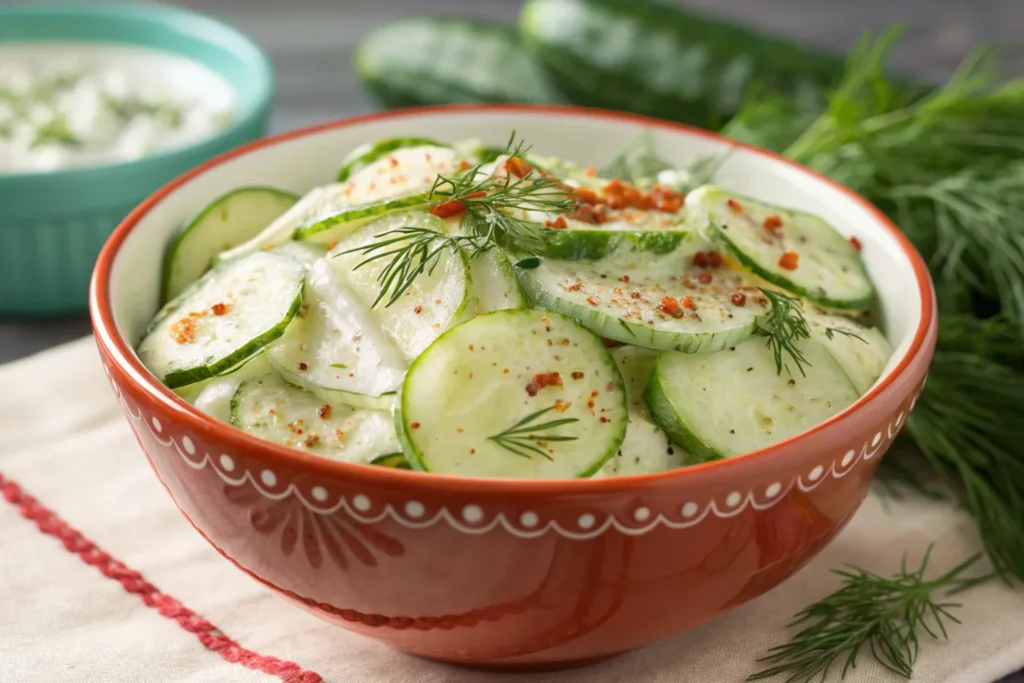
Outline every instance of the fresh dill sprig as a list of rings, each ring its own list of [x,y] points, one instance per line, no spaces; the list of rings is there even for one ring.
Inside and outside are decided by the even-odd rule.
[[[824,331],[826,338],[830,341],[834,339],[836,334],[855,339],[863,343],[867,343],[865,339],[858,334],[850,330],[834,327],[826,327]]]
[[[496,435],[487,438],[491,441],[519,456],[529,458],[535,453],[549,460],[553,459],[540,446],[549,442],[563,442],[575,440],[579,437],[539,433],[549,431],[564,425],[578,422],[578,418],[563,418],[537,424],[537,420],[557,407],[553,405],[528,415],[507,429]]]
[[[960,623],[951,610],[961,605],[946,598],[987,580],[989,576],[962,578],[963,574],[979,560],[980,554],[972,556],[945,574],[929,581],[925,577],[931,551],[930,546],[917,569],[909,570],[904,556],[900,572],[889,578],[852,566],[832,571],[843,580],[840,589],[798,613],[790,626],[803,626],[788,643],[772,648],[759,660],[765,668],[748,678],[753,681],[784,675],[786,683],[808,683],[815,679],[823,681],[834,666],[839,666],[843,677],[856,666],[858,656],[865,648],[883,666],[899,676],[911,679],[922,636],[947,639],[947,627],[952,623]]]
[[[464,234],[453,235],[426,228],[406,226],[375,235],[375,241],[342,253],[361,253],[367,257],[356,265],[356,269],[381,260],[388,260],[378,277],[380,289],[373,305],[386,301],[385,306],[394,305],[422,273],[432,274],[445,250],[466,249],[472,258],[501,244],[530,256],[536,256],[543,245],[543,226],[524,217],[525,212],[562,213],[572,208],[575,202],[562,191],[557,180],[532,171],[521,178],[510,172],[502,176],[484,173],[484,164],[477,164],[458,175],[438,176],[428,194],[428,201],[434,207],[448,205],[461,213]],[[514,132],[504,150],[510,158],[523,160],[530,149],[521,141],[516,142]]]
[[[811,364],[796,343],[810,338],[810,329],[802,310],[802,305],[798,299],[771,289],[761,288],[760,290],[770,303],[771,307],[759,330],[759,334],[767,337],[766,345],[770,347],[773,353],[778,374],[782,374],[783,369],[790,371],[784,356],[788,355],[802,375],[807,376],[803,366]]]

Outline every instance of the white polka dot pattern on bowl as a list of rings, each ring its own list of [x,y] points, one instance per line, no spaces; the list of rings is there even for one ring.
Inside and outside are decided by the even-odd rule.
[[[634,506],[614,514],[606,511],[580,512],[568,519],[547,517],[543,506],[508,515],[500,511],[488,510],[485,501],[466,501],[453,507],[436,507],[425,500],[409,500],[393,504],[385,501],[374,502],[367,493],[338,491],[319,483],[300,486],[290,480],[291,474],[281,474],[273,467],[261,466],[251,469],[237,456],[226,453],[212,455],[202,452],[201,442],[188,434],[176,435],[154,415],[143,416],[142,411],[129,405],[122,392],[115,392],[140,438],[148,438],[161,448],[172,449],[194,470],[210,469],[228,486],[252,485],[265,499],[277,501],[293,496],[313,514],[328,515],[342,509],[358,523],[376,523],[386,519],[411,528],[423,528],[443,523],[465,533],[480,534],[498,527],[513,535],[531,539],[550,532],[572,539],[593,538],[612,529],[626,535],[640,535],[657,528],[682,529],[697,525],[710,517],[730,518],[748,509],[766,510],[784,500],[792,489],[809,492],[831,479],[840,479],[857,467],[878,455],[896,435],[906,420],[907,412],[916,400],[916,395],[876,431],[871,432],[862,447],[844,449],[830,460],[813,464],[791,482],[767,480],[750,491],[739,489],[703,500],[698,496],[658,507],[647,501],[637,501]]]

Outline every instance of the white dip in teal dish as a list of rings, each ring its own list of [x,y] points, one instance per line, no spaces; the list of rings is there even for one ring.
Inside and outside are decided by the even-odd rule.
[[[101,247],[116,225],[157,188],[217,155],[265,135],[274,86],[270,62],[255,44],[235,29],[193,11],[155,4],[75,4],[67,5],[17,5],[0,7],[0,316],[37,317],[85,312],[90,275]]]
[[[131,161],[162,151],[183,147],[213,135],[231,123],[236,97],[231,84],[218,73],[190,59],[168,52],[118,44],[42,42],[0,45],[0,172],[50,171],[61,168]]]

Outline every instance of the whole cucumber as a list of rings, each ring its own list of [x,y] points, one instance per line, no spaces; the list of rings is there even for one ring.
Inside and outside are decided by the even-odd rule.
[[[513,31],[497,25],[445,17],[409,17],[382,26],[365,37],[357,48],[354,61],[358,75],[384,106],[395,107],[466,102],[520,102],[553,103],[561,100],[544,69],[521,44]]]
[[[845,72],[843,57],[812,52],[778,38],[763,36],[738,25],[709,18],[650,0],[527,0],[520,16],[520,33],[525,44],[545,63],[557,85],[576,102],[591,106],[629,111],[702,126],[720,127],[735,114],[752,86],[763,94],[814,93],[837,82]]]

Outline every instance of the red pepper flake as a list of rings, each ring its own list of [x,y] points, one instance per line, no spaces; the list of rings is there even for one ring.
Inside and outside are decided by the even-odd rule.
[[[586,300],[589,305],[593,306],[597,306],[599,302],[593,297],[588,297]]]
[[[559,343],[563,346],[567,346],[570,345],[571,341],[567,338],[562,338]]]
[[[390,157],[389,161],[392,168],[397,168],[399,165],[399,160],[395,157]]]
[[[663,186],[655,185],[652,189],[650,197],[653,200],[654,206],[658,211],[673,213],[679,211],[685,200],[685,195]]]
[[[567,228],[567,224],[565,219],[563,216],[559,216],[553,221],[545,221],[545,226],[549,228],[562,230]]]
[[[792,271],[798,268],[799,254],[792,251],[785,251],[779,259],[778,264],[781,268]]]
[[[419,422],[414,422],[410,424],[410,428],[413,429],[419,429],[421,425],[420,424]]]
[[[297,366],[300,371],[304,371],[308,369],[308,365],[304,362],[300,362]]]
[[[576,209],[574,216],[577,220],[591,224],[600,224],[605,222],[606,218],[602,209],[588,204],[584,204]]]
[[[630,279],[629,275],[624,275],[619,278],[619,282],[620,281],[624,283],[629,283]]]
[[[560,399],[557,399],[555,403],[555,408],[556,412],[563,413],[571,406],[571,402],[567,403]]]
[[[466,208],[462,202],[455,200],[449,200],[431,208],[429,213],[441,218],[447,218],[459,215],[465,212]]]
[[[320,439],[317,434],[310,434],[305,438],[304,444],[307,448],[311,448],[315,446],[319,443]]]
[[[326,249],[327,251],[331,251],[337,246],[338,242],[336,241],[332,241],[326,245]]]
[[[460,170],[465,170],[469,168],[469,164],[468,161],[464,160],[460,160],[458,166]]]
[[[602,423],[606,423],[610,421],[609,418],[605,417],[606,416],[602,416],[598,419]]]
[[[534,171],[534,167],[524,160],[518,157],[511,157],[505,161],[505,167],[508,172],[520,178],[522,178]]]
[[[329,404],[325,404],[317,410],[317,414],[319,418],[323,419],[327,419],[330,417],[332,410],[332,406]]]
[[[741,204],[735,200],[730,197],[727,201],[727,206],[735,213],[743,213],[744,210]]]
[[[731,295],[730,300],[734,306],[744,306],[746,302],[746,295],[741,292],[737,292]]]
[[[589,178],[595,178],[598,174],[597,170],[594,166],[590,166],[585,169],[585,176]]]
[[[724,262],[724,258],[722,254],[716,251],[712,251],[707,253],[707,262],[709,267],[714,268],[718,268],[722,266]]]
[[[185,317],[174,323],[170,326],[169,333],[176,343],[181,344],[191,343],[195,340],[196,328],[193,318]]]
[[[703,284],[710,284],[713,279],[712,275],[709,273],[701,273],[698,277],[698,281]]]
[[[503,370],[503,374],[509,374],[510,370],[508,368],[504,368]]]
[[[571,375],[572,379],[577,380],[583,379],[585,375],[585,373],[581,371],[575,371],[571,373]]]
[[[640,292],[631,292],[630,295],[631,299],[637,300],[641,298],[642,296]]]
[[[696,304],[691,297],[687,296],[682,298],[680,302],[684,308],[694,311],[698,310]]]
[[[709,263],[706,252],[699,251],[694,254],[692,258],[693,265],[700,267],[707,267]]]
[[[597,193],[593,189],[582,187],[572,188],[572,193],[578,202],[587,205],[597,205],[601,200]]]
[[[680,318],[685,314],[680,310],[678,301],[672,297],[667,296],[662,299],[660,304],[655,308],[659,311],[674,318]]]
[[[222,316],[226,314],[230,309],[230,304],[220,302],[213,305],[211,309],[215,316]]]
[[[563,383],[559,372],[554,371],[546,373],[539,373],[534,376],[532,381],[525,387],[526,391],[531,397],[536,396],[541,389],[552,386],[562,387]]]
[[[773,214],[766,217],[763,222],[763,227],[770,232],[774,232],[782,227],[783,223],[781,218],[777,214]]]
[[[568,286],[566,289],[571,292],[578,291],[580,290],[582,286],[581,283],[575,283],[573,284]]]
[[[414,309],[414,313],[416,314],[420,314],[421,313],[423,309],[422,305],[417,305]]]
[[[862,248],[862,244],[857,237],[850,237],[849,242],[854,249],[858,252],[861,252]]]

